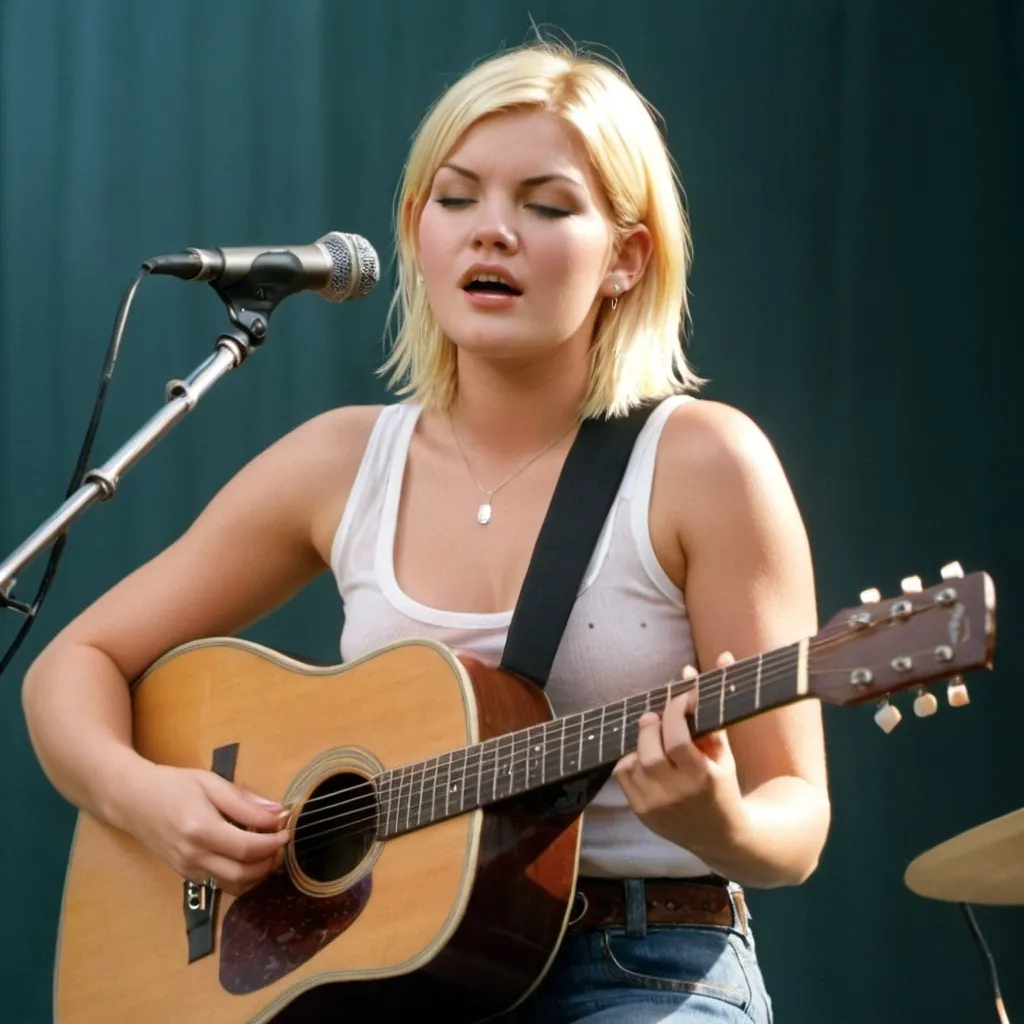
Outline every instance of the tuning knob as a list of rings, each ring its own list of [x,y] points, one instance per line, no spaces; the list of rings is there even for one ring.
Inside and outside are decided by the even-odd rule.
[[[860,592],[860,601],[865,604],[878,603],[881,601],[881,593],[878,588],[869,588]]]
[[[942,580],[947,580],[957,578],[963,578],[964,572],[958,561],[954,561],[942,567],[940,572]]]
[[[961,707],[970,703],[970,698],[965,684],[961,676],[956,676],[949,680],[947,687],[947,696],[948,702],[951,707]]]
[[[889,734],[898,725],[902,718],[902,713],[885,698],[880,704],[874,715],[874,720],[884,733]]]
[[[915,575],[904,578],[901,582],[901,589],[904,594],[919,593],[922,591],[922,582],[920,577]]]
[[[918,693],[913,705],[915,714],[919,717],[927,717],[936,713],[938,706],[938,701],[934,694],[922,689]]]

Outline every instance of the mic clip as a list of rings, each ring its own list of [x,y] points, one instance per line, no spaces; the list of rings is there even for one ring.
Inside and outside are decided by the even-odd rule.
[[[259,255],[253,262],[244,276],[225,283],[227,276],[209,284],[225,303],[231,321],[243,331],[252,347],[258,347],[266,339],[269,317],[284,299],[304,289],[304,269],[297,255],[286,251],[273,251]]]

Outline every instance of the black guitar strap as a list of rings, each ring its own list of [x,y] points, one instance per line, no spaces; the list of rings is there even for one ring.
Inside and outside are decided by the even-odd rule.
[[[547,513],[540,530],[513,615],[500,666],[541,686],[545,685],[585,573],[628,464],[638,434],[657,403],[649,403],[618,419],[584,419],[564,464]]]

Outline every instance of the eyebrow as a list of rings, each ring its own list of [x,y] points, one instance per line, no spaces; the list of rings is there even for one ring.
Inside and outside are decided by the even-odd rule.
[[[554,180],[563,180],[580,187],[584,187],[583,183],[576,178],[568,175],[556,173],[550,173],[525,179],[519,184],[524,187],[535,187]],[[471,170],[449,162],[440,164],[440,168],[447,168],[472,181],[479,182],[481,177]]]

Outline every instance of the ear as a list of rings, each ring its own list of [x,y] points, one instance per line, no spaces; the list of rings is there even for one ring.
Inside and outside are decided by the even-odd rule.
[[[646,225],[638,224],[632,227],[619,244],[610,264],[601,289],[602,294],[608,297],[618,296],[632,289],[641,278],[645,272],[653,252],[653,241]]]

